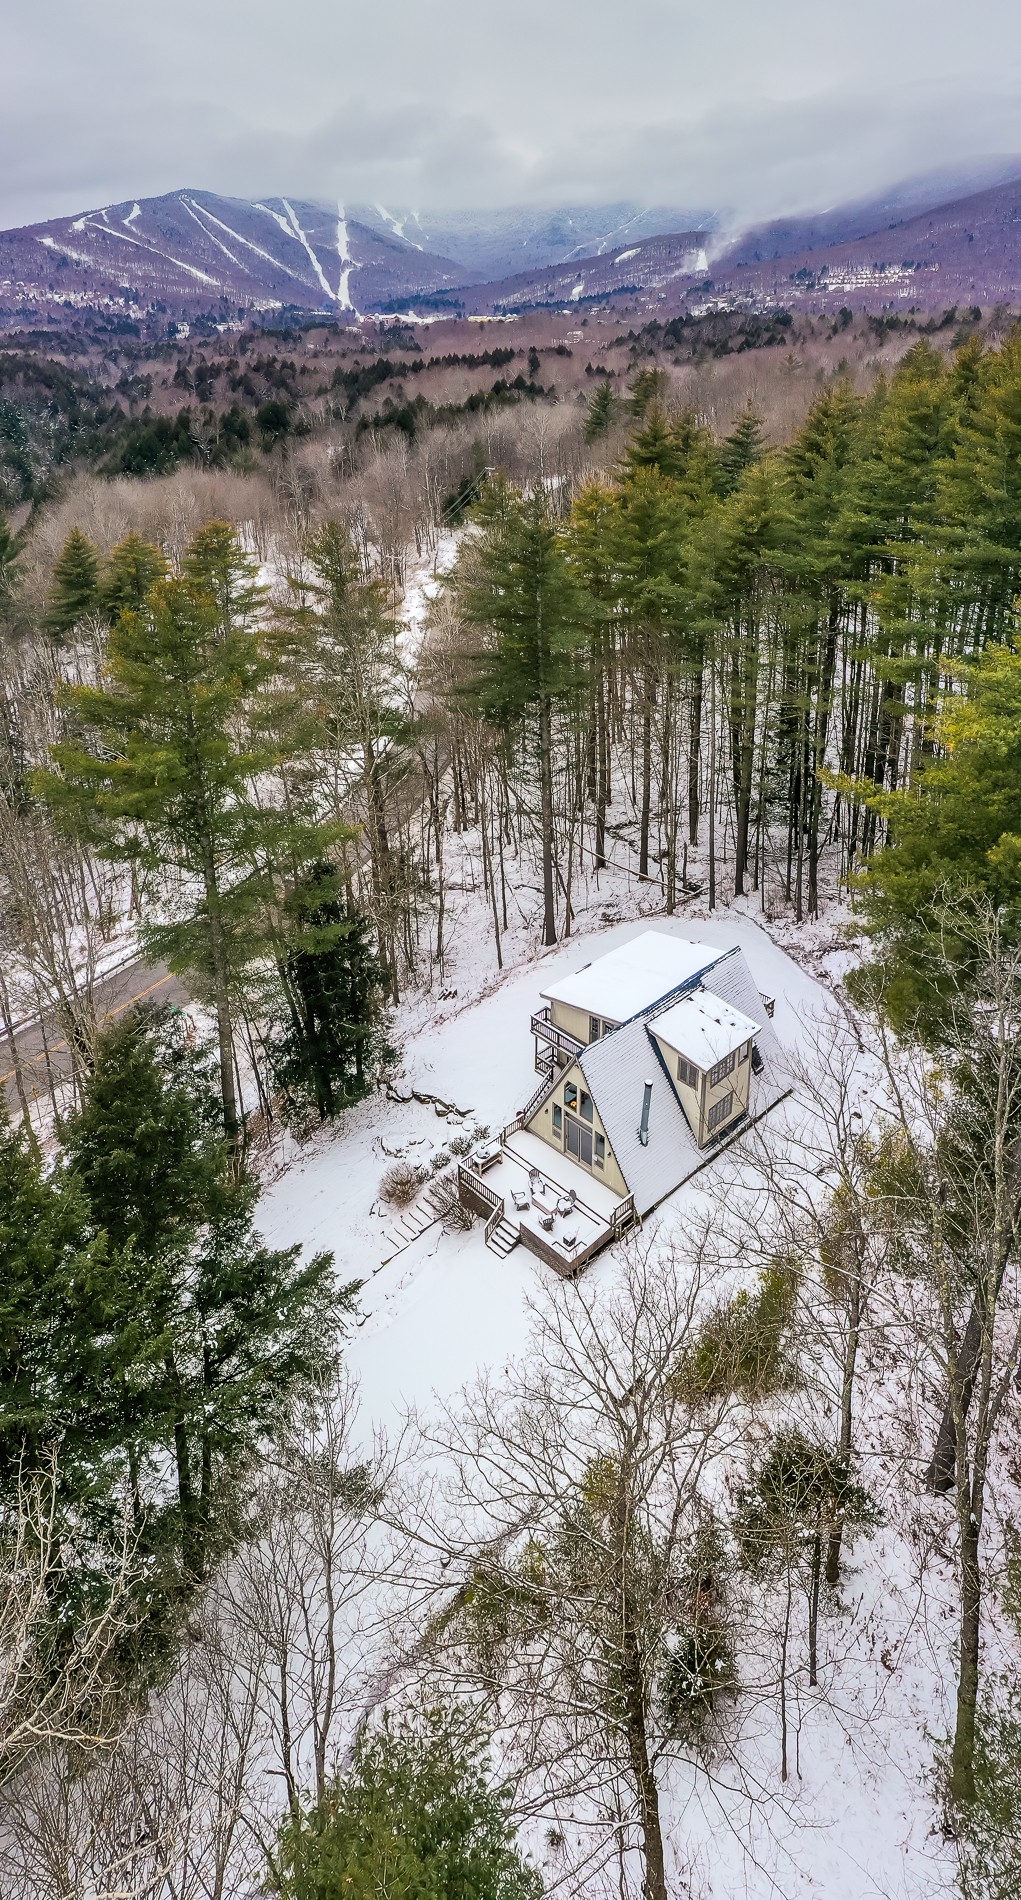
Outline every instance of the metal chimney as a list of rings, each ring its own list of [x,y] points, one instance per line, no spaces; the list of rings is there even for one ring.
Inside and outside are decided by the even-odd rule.
[[[644,1083],[644,1091],[639,1132],[639,1140],[643,1146],[648,1145],[649,1133],[649,1120],[653,1082],[647,1079]]]

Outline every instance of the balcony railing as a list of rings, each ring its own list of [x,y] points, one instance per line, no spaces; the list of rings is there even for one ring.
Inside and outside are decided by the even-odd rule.
[[[586,1046],[582,1041],[570,1035],[552,1021],[549,1007],[545,1007],[531,1017],[531,1030],[536,1039],[544,1041],[554,1049],[572,1059],[578,1055]]]

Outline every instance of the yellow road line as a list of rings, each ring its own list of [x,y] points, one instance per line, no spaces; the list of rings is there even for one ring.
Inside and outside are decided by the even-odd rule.
[[[116,1016],[173,980],[173,973],[169,973],[140,992],[128,998],[113,1009],[108,1011],[102,1020],[106,1021]],[[31,1067],[46,1060],[47,1053],[51,1056],[67,1048],[67,1040],[63,1038],[60,1042],[50,1045],[48,1051],[44,1049],[26,1060],[22,1067]],[[0,1086],[14,1079],[17,1072],[13,1069],[0,1076]]]

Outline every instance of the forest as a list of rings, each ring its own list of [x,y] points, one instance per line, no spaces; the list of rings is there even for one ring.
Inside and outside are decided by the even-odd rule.
[[[750,1867],[793,1833],[803,1707],[832,1738],[873,1719],[838,1665],[865,1548],[917,1571],[920,1612],[943,1620],[941,1702],[927,1713],[924,1802],[943,1854],[931,1890],[994,1900],[1021,1864],[1019,1381],[1021,1377],[1021,334],[907,333],[867,376],[837,360],[770,404],[738,384],[725,417],[704,393],[766,348],[782,393],[788,324],[681,369],[682,333],[633,338],[628,375],[592,375],[571,402],[550,396],[554,352],[450,351],[425,370],[486,372],[483,392],[424,397],[407,363],[335,370],[331,411],[300,432],[263,384],[232,394],[202,465],[131,454],[148,422],[97,447],[0,534],[0,1010],[9,1112],[0,1131],[0,1889],[12,1900],[372,1897],[719,1893],[688,1806],[745,1836]],[[611,1279],[580,1279],[533,1302],[528,1354],[433,1411],[366,1434],[348,1361],[371,1291],[364,1255],[268,1239],[259,1208],[278,1157],[317,1153],[398,1093],[412,1026],[464,984],[468,932],[494,982],[591,930],[604,917],[743,918],[776,932],[788,955],[841,931],[838,1009],[791,1061],[802,1120],[722,1161],[715,1202],[621,1244]],[[126,954],[175,977],[189,1000],[106,1014],[107,973]]]

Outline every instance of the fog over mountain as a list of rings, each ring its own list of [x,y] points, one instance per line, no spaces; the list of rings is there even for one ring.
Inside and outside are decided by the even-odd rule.
[[[638,204],[717,208],[736,226],[876,194],[892,179],[1015,149],[1021,69],[1021,14],[1012,0],[930,0],[922,18],[913,0],[861,0],[853,13],[803,0],[733,0],[725,10],[696,7],[692,0],[637,0],[626,12],[601,0],[580,11],[523,0],[510,14],[486,0],[437,0],[427,8],[402,0],[370,9],[299,0],[287,9],[253,0],[241,11],[222,0],[179,0],[173,8],[139,7],[130,0],[41,0],[11,11],[5,25],[5,90],[0,135],[0,226],[11,227],[141,195],[155,197],[188,178],[224,195],[252,197],[283,191],[294,199],[408,206]]]

